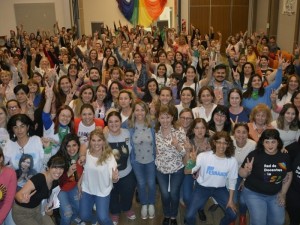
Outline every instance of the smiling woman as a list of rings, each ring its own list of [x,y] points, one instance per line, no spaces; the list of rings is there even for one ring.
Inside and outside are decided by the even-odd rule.
[[[47,164],[48,168],[45,172],[39,173],[31,178],[24,186],[20,191],[18,191],[15,197],[16,200],[13,206],[13,218],[16,225],[30,225],[35,224],[54,225],[54,223],[50,217],[52,215],[53,211],[50,206],[47,205],[44,210],[46,214],[43,216],[41,213],[41,203],[43,199],[49,199],[52,191],[58,184],[57,180],[60,178],[64,171],[65,165],[65,161],[62,157],[54,156],[50,158]]]
[[[287,154],[281,152],[283,144],[278,131],[274,129],[267,129],[262,134],[257,144],[256,149],[248,154],[239,170],[239,175],[246,179],[242,193],[249,211],[251,224],[256,225],[265,225],[269,224],[280,225],[284,224],[285,214],[285,197],[292,179],[291,167],[289,157]]]

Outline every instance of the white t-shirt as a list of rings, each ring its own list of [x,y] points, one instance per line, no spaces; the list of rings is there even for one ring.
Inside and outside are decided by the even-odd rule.
[[[87,193],[93,195],[99,196],[101,197],[105,197],[109,195],[111,191],[113,186],[112,177],[112,170],[113,168],[117,168],[117,164],[113,155],[112,155],[101,165],[97,165],[98,158],[91,155],[89,150],[87,150],[86,158],[86,162],[84,166],[83,178],[82,183],[82,190]]]
[[[271,122],[271,125],[279,132],[281,140],[283,141],[283,146],[285,147],[294,142],[298,141],[300,134],[300,129],[296,130],[297,131],[291,130],[287,130],[289,131],[283,130],[278,128],[276,120],[275,120]]]
[[[33,137],[30,137],[27,143],[23,148],[19,145],[17,141],[16,142],[9,140],[8,141],[4,149],[5,163],[5,164],[9,163],[15,170],[19,169],[19,161],[23,153],[24,154],[28,154],[32,156],[34,164],[33,167],[37,172],[41,172],[45,169],[43,167],[44,155],[44,151],[42,143],[40,137],[36,136],[31,136]]]
[[[236,141],[234,137],[235,136],[231,136],[233,143],[235,147],[235,157],[238,163],[238,168],[240,168],[246,157],[251,151],[255,150],[256,146],[256,142],[250,139],[247,139],[246,145],[244,147],[240,148],[237,146]],[[249,160],[251,160],[250,158]]]
[[[207,187],[213,187],[217,188],[226,186],[227,180],[229,181],[229,190],[235,190],[235,186],[238,175],[238,165],[237,161],[234,157],[226,158],[221,158],[216,155],[211,151],[200,153],[197,157],[196,162],[196,166],[192,169],[192,173],[193,173],[200,169],[199,176],[196,181],[202,186]]]
[[[95,131],[96,125],[94,122],[93,124],[89,126],[85,126],[82,122],[83,121],[80,121],[78,126],[78,130],[77,135],[78,136],[80,140],[80,144],[86,144],[87,147],[88,145],[89,135],[94,129]]]

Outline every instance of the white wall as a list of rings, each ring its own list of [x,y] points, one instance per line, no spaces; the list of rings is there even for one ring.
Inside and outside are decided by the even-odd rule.
[[[20,3],[24,4],[25,3],[54,3],[55,5],[55,9],[56,19],[59,23],[59,26],[71,27],[71,21],[69,5],[69,0],[1,0],[0,15],[1,26],[0,27],[0,36],[7,35],[9,35],[9,32],[12,28],[12,30],[16,30],[16,19],[14,9],[14,4]],[[26,27],[23,29],[26,30]]]
[[[265,0],[261,1],[259,0],[257,1],[256,14],[256,30],[254,31],[265,31],[266,33],[267,28],[268,18],[268,14],[269,0]]]
[[[283,1],[280,1],[278,20],[277,38],[277,42],[279,46],[282,50],[288,50],[286,51],[292,52],[294,45],[294,40],[295,32],[298,32],[295,28],[296,24],[296,13],[290,16],[282,14],[283,5]],[[296,3],[297,5],[297,0]]]
[[[181,19],[185,19],[186,20],[186,24],[187,32],[189,32],[190,26],[190,18],[189,9],[190,1],[188,0],[181,0]]]

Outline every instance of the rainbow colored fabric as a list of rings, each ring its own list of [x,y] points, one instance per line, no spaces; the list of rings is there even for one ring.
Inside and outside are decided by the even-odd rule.
[[[127,20],[131,22],[134,25],[138,25],[136,24],[142,25],[146,27],[150,26],[150,25],[153,21],[157,20],[163,11],[165,6],[167,2],[167,0],[115,0],[118,2],[118,6],[120,10]]]

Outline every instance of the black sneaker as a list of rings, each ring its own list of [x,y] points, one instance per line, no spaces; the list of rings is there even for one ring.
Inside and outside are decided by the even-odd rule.
[[[176,217],[175,219],[171,219],[170,225],[177,225],[177,222]]]
[[[162,225],[169,225],[170,223],[170,218],[165,217],[163,221]]]
[[[205,214],[204,210],[200,210],[199,209],[198,214],[200,221],[205,222],[207,221],[207,218]]]
[[[213,212],[214,212],[218,209],[219,205],[218,204],[214,204],[210,206],[208,210],[208,211]]]

